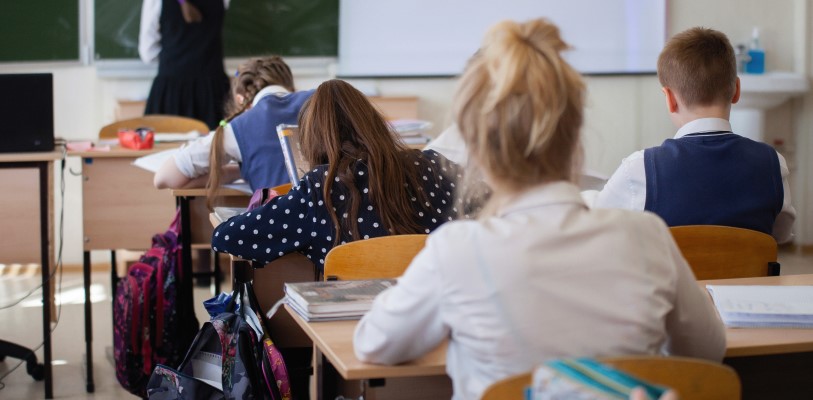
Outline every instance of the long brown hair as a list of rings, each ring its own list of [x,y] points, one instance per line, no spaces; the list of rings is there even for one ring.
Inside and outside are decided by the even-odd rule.
[[[396,140],[385,120],[364,95],[348,83],[340,80],[330,80],[321,84],[303,108],[299,118],[303,157],[312,165],[328,164],[323,190],[325,205],[335,226],[335,244],[340,244],[341,232],[350,232],[353,240],[360,239],[357,220],[361,197],[355,182],[354,164],[360,161],[368,166],[369,191],[368,195],[373,206],[378,210],[384,228],[393,234],[423,233],[424,227],[417,222],[415,203],[428,211],[427,196],[421,183],[419,161],[422,156],[418,150],[412,150]],[[339,218],[330,195],[336,179],[348,190],[348,197],[345,210],[349,218]],[[413,203],[413,197],[421,200]],[[340,221],[346,221],[344,226]]]
[[[228,117],[214,131],[210,152],[209,163],[209,178],[207,184],[207,206],[212,209],[218,197],[218,192],[220,185],[220,176],[224,151],[223,131],[226,124],[249,109],[257,93],[267,86],[278,85],[291,92],[295,91],[293,76],[289,67],[278,55],[268,57],[251,59],[238,68],[237,75],[232,81],[233,99],[237,95],[242,96],[242,103],[238,104],[233,100],[227,108]]]

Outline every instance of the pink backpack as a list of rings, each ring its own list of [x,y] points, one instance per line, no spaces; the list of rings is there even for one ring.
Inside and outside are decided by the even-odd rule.
[[[176,366],[181,362],[199,327],[194,311],[191,293],[182,293],[181,249],[179,238],[179,212],[165,233],[155,235],[152,240],[152,246],[117,284],[113,308],[114,332],[114,352],[116,376],[121,385],[131,393],[146,397],[146,386],[155,365],[160,364]]]

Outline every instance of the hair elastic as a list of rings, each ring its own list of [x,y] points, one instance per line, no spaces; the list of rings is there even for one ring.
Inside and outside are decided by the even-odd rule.
[[[224,119],[219,122],[219,126],[224,127],[228,124],[228,123],[229,122]]]

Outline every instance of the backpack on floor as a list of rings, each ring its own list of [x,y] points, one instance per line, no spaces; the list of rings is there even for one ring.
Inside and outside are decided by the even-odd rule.
[[[181,276],[182,272],[179,236],[179,213],[167,231],[152,238],[152,246],[138,261],[129,268],[127,275],[121,278],[117,284],[113,311],[114,329],[114,352],[116,376],[120,384],[131,393],[146,398],[146,385],[156,364],[177,366],[189,347],[198,328],[198,322],[194,314],[191,293],[182,293]]]
[[[150,400],[199,399],[216,400],[225,399],[287,400],[291,397],[284,363],[265,332],[265,328],[257,326],[264,323],[256,320],[249,322],[256,313],[250,311],[253,307],[241,288],[235,292],[225,311],[213,317],[211,321],[204,323],[180,366],[176,369],[162,365],[156,367],[147,386],[147,394]],[[260,341],[259,329],[265,338]],[[237,311],[237,302],[242,303]],[[238,297],[248,301],[237,301]]]

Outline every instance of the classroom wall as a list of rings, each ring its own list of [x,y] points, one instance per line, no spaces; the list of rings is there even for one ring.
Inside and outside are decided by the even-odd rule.
[[[665,112],[657,76],[618,76],[614,77],[587,77],[588,99],[584,132],[587,168],[610,175],[624,156],[638,149],[657,144],[675,132]],[[767,53],[767,68],[773,70],[794,70],[813,77],[811,53],[813,17],[806,0],[777,0],[769,2],[760,0],[670,0],[668,6],[668,29],[671,34],[692,26],[701,25],[721,30],[729,36],[734,44],[748,42],[753,25],[761,27],[762,41]],[[55,121],[57,134],[69,140],[94,139],[101,126],[114,120],[115,100],[145,98],[151,82],[148,73],[137,73],[128,78],[97,70],[97,66],[70,65],[0,64],[0,72],[36,72],[49,71],[55,73]],[[813,92],[771,111],[767,121],[769,129],[767,143],[781,137],[785,142],[793,178],[793,198],[799,212],[796,243],[813,245],[813,131]],[[456,79],[429,79],[380,79],[352,81],[364,90],[376,90],[382,95],[401,96],[420,96],[419,115],[435,123],[431,134],[438,134],[451,120],[450,105]],[[81,179],[67,171],[66,175],[65,262],[69,264],[81,264],[82,257],[81,210]],[[333,68],[305,63],[294,63],[293,70],[300,88],[309,88],[330,77]],[[71,170],[80,171],[79,161],[73,160],[67,164]],[[241,60],[229,60],[227,66],[231,70]],[[94,255],[94,260],[104,261],[106,254]]]

